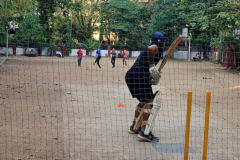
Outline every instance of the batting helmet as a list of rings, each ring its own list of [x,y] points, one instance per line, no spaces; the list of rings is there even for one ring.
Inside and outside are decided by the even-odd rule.
[[[159,32],[155,32],[151,37],[151,41],[153,45],[154,44],[158,45],[159,43],[164,43],[164,38],[165,40],[163,33]],[[160,42],[159,41],[160,39]]]

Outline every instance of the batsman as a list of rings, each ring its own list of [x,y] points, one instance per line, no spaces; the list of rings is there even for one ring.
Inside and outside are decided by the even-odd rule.
[[[163,56],[164,38],[163,33],[159,32],[155,32],[151,37],[151,44],[147,47],[146,51],[141,52],[137,59],[131,68],[127,72],[125,76],[125,80],[131,94],[133,98],[137,98],[139,102],[135,110],[134,119],[132,124],[130,127],[129,133],[138,134],[138,137],[142,140],[150,142],[158,142],[159,138],[155,136],[152,132],[153,127],[156,116],[161,104],[160,101],[160,94],[158,91],[154,94],[152,89],[152,85],[157,85],[161,77],[160,70],[156,66],[160,60]]]
[[[137,98],[139,102],[135,110],[134,119],[132,124],[130,127],[129,133],[134,134],[138,134],[138,137],[142,140],[150,142],[158,142],[159,138],[155,136],[152,132],[156,117],[161,106],[160,95],[159,91],[153,94],[152,85],[157,85],[161,77],[161,70],[164,66],[178,45],[185,37],[181,35],[176,39],[174,41],[169,48],[163,58],[164,37],[163,33],[159,32],[155,32],[151,37],[151,42],[150,46],[148,46],[146,50],[141,53],[131,68],[127,72],[125,76],[125,80],[133,98]],[[160,59],[163,59],[158,69],[156,66],[159,63]]]

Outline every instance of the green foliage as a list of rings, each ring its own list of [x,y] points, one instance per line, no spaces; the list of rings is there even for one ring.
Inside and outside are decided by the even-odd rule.
[[[142,23],[143,22],[141,17],[144,13],[140,12],[143,8],[136,3],[129,0],[112,0],[104,9],[104,14],[108,16],[109,22],[109,32],[114,32],[116,36],[116,40],[118,37],[118,44],[116,45],[127,46],[142,46],[143,38],[144,40],[146,36],[145,33],[145,29]]]
[[[74,2],[67,0],[23,0],[19,1],[15,0],[2,0],[0,3],[0,44],[6,44],[6,28],[11,20],[19,23],[19,29],[13,38],[18,44],[27,45],[30,40],[34,40],[44,45],[66,45],[68,53],[73,46],[73,42],[77,42],[81,44],[88,50],[96,49],[96,42],[93,38],[94,34],[98,34],[100,17],[98,5],[103,6],[102,13],[102,21],[101,25],[103,38],[109,40],[114,37],[116,45],[137,49],[145,47],[149,42],[150,35],[157,31],[162,31],[168,39],[170,43],[176,36],[182,32],[182,28],[188,27],[190,33],[193,37],[192,41],[193,46],[200,46],[203,44],[210,44],[213,46],[225,46],[233,44],[238,47],[234,48],[240,48],[238,41],[239,35],[234,32],[240,29],[240,1],[212,0],[184,0],[180,2],[179,0],[157,0],[145,5],[137,1],[125,0],[113,0],[109,1],[93,0],[83,0]]]
[[[66,48],[66,55],[68,56],[71,52],[72,46],[73,48],[73,43],[71,33],[71,28],[68,26],[67,25],[66,31],[65,35],[64,33]]]
[[[234,33],[236,30],[240,30],[240,23],[239,25],[240,17],[240,2],[224,1],[216,1],[218,2],[206,3],[194,3],[189,6],[189,12],[183,16],[187,19],[187,20],[190,27],[197,37],[198,40],[203,43],[211,43],[211,45],[220,48],[219,53],[225,53],[225,47],[229,45],[235,45],[235,48],[239,48],[238,40],[239,36]]]
[[[98,43],[91,38],[88,39],[87,38],[85,43],[79,43],[79,47],[80,45],[81,47],[86,49],[86,50],[90,52],[90,54],[91,56],[91,52],[97,48],[98,47]]]
[[[1,0],[0,3],[0,44],[6,44],[6,28],[10,28],[9,23],[11,21],[19,22],[23,16],[27,13],[32,11],[34,9],[35,5],[34,0],[23,0],[19,1],[15,0]]]
[[[185,13],[186,7],[186,5],[179,5],[183,3],[178,4],[180,3],[179,2],[175,0],[161,1],[163,0],[156,0],[156,1],[153,6],[154,14],[152,15],[150,23],[147,25],[148,27],[147,33],[150,35],[155,32],[158,31],[163,32],[166,38],[167,37],[168,37],[168,41],[172,42],[174,38],[175,39],[177,35],[181,34],[183,28],[185,27],[186,23],[185,19],[182,16],[183,13]]]
[[[6,42],[6,28],[2,25],[0,25],[0,44],[5,44]]]
[[[48,42],[53,41],[52,38],[52,33],[53,35],[51,28],[53,26],[51,26],[53,22],[52,23],[53,16],[54,18],[54,14],[56,11],[57,1],[53,0],[37,0],[37,5],[36,9],[38,14],[39,14],[40,18],[40,24],[44,26],[46,26],[45,32],[45,36],[46,36]]]
[[[234,29],[239,29],[239,21],[240,15],[239,11],[240,7],[240,3],[238,2],[220,1],[214,4],[198,3],[191,4],[189,7],[189,13],[185,15],[185,19],[186,18],[189,24],[193,29],[198,30],[198,28],[201,32],[206,34],[211,32],[214,33],[212,36],[219,36],[219,32],[221,31],[230,32]],[[204,41],[203,38],[202,41]]]
[[[45,31],[45,27],[40,25],[39,20],[39,15],[38,15],[34,13],[28,13],[19,24],[19,29],[15,35],[14,38],[17,42],[17,44],[25,44],[25,46],[27,41],[28,43],[31,39],[32,40],[39,42],[45,42],[46,39],[44,35]]]
[[[85,44],[86,49],[88,49],[90,51],[95,50],[97,47],[97,42],[92,39],[91,37],[90,39],[86,39],[86,46]]]
[[[97,7],[99,4],[99,0],[89,0],[87,4],[86,1],[80,1],[82,2],[77,1],[76,3],[72,3],[69,9],[71,11],[70,13],[72,16],[72,21],[74,22],[72,25],[72,37],[82,43],[86,43],[86,40],[92,38],[94,32],[98,31],[98,27],[97,24],[99,21],[99,11]]]

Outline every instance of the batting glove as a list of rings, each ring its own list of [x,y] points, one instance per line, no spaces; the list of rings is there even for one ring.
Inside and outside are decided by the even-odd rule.
[[[160,80],[160,78],[158,79],[151,79],[151,84],[154,85],[158,85],[158,84]]]
[[[161,75],[156,66],[152,66],[154,67],[150,67],[149,71],[153,79],[160,79],[161,77]]]

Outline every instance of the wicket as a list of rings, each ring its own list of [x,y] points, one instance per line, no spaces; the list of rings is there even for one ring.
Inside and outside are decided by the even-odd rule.
[[[207,92],[206,101],[205,121],[204,134],[203,152],[202,159],[205,160],[207,159],[207,155],[208,139],[208,134],[209,122],[210,110],[211,92]],[[188,160],[189,144],[190,129],[191,113],[192,97],[192,93],[190,90],[188,93],[187,114],[186,119],[185,143],[184,158],[184,160]]]

